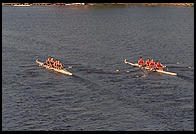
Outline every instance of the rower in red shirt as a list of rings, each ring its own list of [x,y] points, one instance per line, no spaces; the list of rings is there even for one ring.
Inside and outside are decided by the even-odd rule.
[[[139,67],[145,66],[144,65],[144,61],[142,57],[140,57],[140,60],[139,58],[138,63]]]
[[[145,66],[148,67],[149,67],[150,59],[151,58],[148,58],[145,63]]]
[[[153,60],[152,58],[149,64],[150,68],[151,71],[155,69],[155,62]]]
[[[156,67],[157,69],[162,71],[164,67],[159,60],[156,64]]]

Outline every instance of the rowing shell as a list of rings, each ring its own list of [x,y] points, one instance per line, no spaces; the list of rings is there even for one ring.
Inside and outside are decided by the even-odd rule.
[[[38,60],[37,58],[36,63],[40,64],[38,65],[44,67],[47,69],[53,70],[67,75],[72,75],[72,73],[67,71],[67,70],[64,69],[60,70],[53,68],[50,67],[46,65],[44,65],[44,63],[38,61]]]
[[[170,75],[177,76],[177,73],[169,72],[161,70],[152,70],[160,73],[162,73]],[[136,63],[134,63],[128,62],[125,58],[124,63],[127,64],[128,64],[132,66],[138,67],[140,66]],[[148,67],[141,67],[147,70],[150,70],[150,68]]]

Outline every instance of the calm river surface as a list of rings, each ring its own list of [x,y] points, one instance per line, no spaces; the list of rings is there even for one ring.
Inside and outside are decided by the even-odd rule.
[[[69,7],[8,7],[2,6],[2,130],[126,130],[141,131],[158,130],[194,130],[194,7],[151,7],[123,6],[99,8]],[[141,55],[145,59],[149,57],[161,61],[168,66],[167,71],[178,73],[178,76],[173,76],[140,70],[123,63],[125,58],[129,61],[135,63]],[[56,72],[44,69],[36,64],[35,60],[45,61],[50,56],[59,59],[66,67],[73,66],[67,69],[75,75],[69,76]]]

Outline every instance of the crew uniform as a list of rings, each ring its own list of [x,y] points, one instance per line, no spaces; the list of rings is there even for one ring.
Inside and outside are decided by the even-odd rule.
[[[154,61],[152,60],[154,59],[152,59],[149,64],[149,65],[152,71],[153,68],[154,70],[155,65]]]
[[[150,59],[148,58],[145,63],[145,64],[148,68],[150,61]]]
[[[141,56],[139,60],[138,59],[138,64],[139,66],[143,66],[144,65],[144,61]]]
[[[159,70],[163,70],[163,66],[159,60],[156,64],[156,68]]]

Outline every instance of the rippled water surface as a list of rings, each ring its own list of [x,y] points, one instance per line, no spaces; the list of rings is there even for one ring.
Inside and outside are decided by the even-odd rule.
[[[119,6],[117,7],[94,8],[74,7],[2,7],[2,129],[5,130],[135,130],[194,130],[194,38],[194,7],[139,7],[131,6],[123,7]],[[123,62],[125,58],[132,62],[136,62],[140,56],[153,58],[161,61],[169,67],[164,70],[178,73],[178,76],[173,76],[150,72],[129,66]],[[45,61],[50,55],[59,60],[63,63],[65,67],[72,66],[67,69],[75,75],[69,76],[56,72],[44,69],[36,64],[35,60]]]

